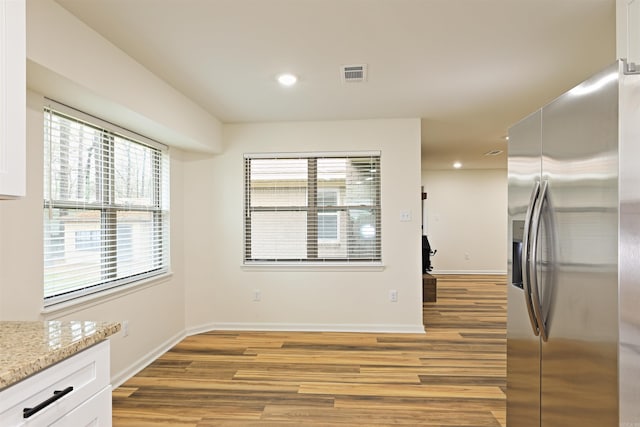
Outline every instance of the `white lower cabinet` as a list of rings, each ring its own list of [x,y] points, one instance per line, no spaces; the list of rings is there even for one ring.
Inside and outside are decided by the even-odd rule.
[[[1,391],[0,392],[0,427],[24,426],[54,426],[58,427],[111,426],[111,390],[109,368],[109,341],[105,340],[34,375]]]

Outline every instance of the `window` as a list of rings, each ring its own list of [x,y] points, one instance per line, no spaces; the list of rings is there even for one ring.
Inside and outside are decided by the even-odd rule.
[[[45,109],[44,238],[44,297],[46,306],[168,272],[169,263],[169,199],[168,195],[169,183],[168,150],[160,144],[59,104],[52,103]]]
[[[245,155],[245,226],[244,257],[245,263],[258,262],[262,263],[357,262],[381,262],[380,177],[380,153],[333,154],[326,155],[288,154],[279,156],[256,154]]]

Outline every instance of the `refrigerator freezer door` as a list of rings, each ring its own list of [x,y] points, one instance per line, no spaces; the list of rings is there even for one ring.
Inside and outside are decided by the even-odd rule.
[[[617,309],[618,199],[618,66],[615,65],[589,79],[542,109],[542,179],[549,182],[547,195],[551,209],[544,214],[552,219],[554,231],[544,226],[539,264],[542,298],[547,303],[543,309],[548,329],[548,341],[542,343],[541,378],[541,427],[579,426],[584,427],[618,426],[617,349],[618,323]]]
[[[529,317],[526,298],[529,297],[523,288],[522,279],[523,273],[519,259],[522,255],[523,233],[525,233],[525,221],[532,193],[540,178],[541,164],[541,116],[538,112],[529,116],[511,128],[509,132],[508,187],[508,198],[509,240],[513,249],[509,255],[508,266],[508,288],[507,333],[507,425],[521,427],[540,427],[540,338],[535,334]]]

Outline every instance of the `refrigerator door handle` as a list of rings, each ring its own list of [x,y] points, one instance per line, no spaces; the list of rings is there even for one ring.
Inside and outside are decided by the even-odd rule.
[[[545,342],[548,337],[546,323],[543,316],[539,288],[537,269],[538,256],[539,236],[540,224],[543,208],[547,200],[548,182],[546,179],[541,186],[538,198],[538,202],[533,212],[531,226],[531,260],[529,264],[530,271],[529,276],[531,291],[531,300],[540,335]]]
[[[530,242],[531,229],[534,212],[534,208],[540,192],[540,182],[536,180],[534,188],[531,194],[530,200],[525,217],[523,240],[523,251],[521,261],[522,280],[524,293],[525,303],[529,317],[530,322],[533,332],[537,337],[539,334],[539,328],[532,302],[532,298],[530,274],[531,259]]]

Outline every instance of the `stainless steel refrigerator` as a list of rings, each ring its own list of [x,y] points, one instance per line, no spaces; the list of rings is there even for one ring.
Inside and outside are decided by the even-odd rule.
[[[507,380],[507,427],[640,427],[640,77],[633,65],[619,61],[514,125],[509,131],[508,190],[509,243],[511,247],[508,263]]]

